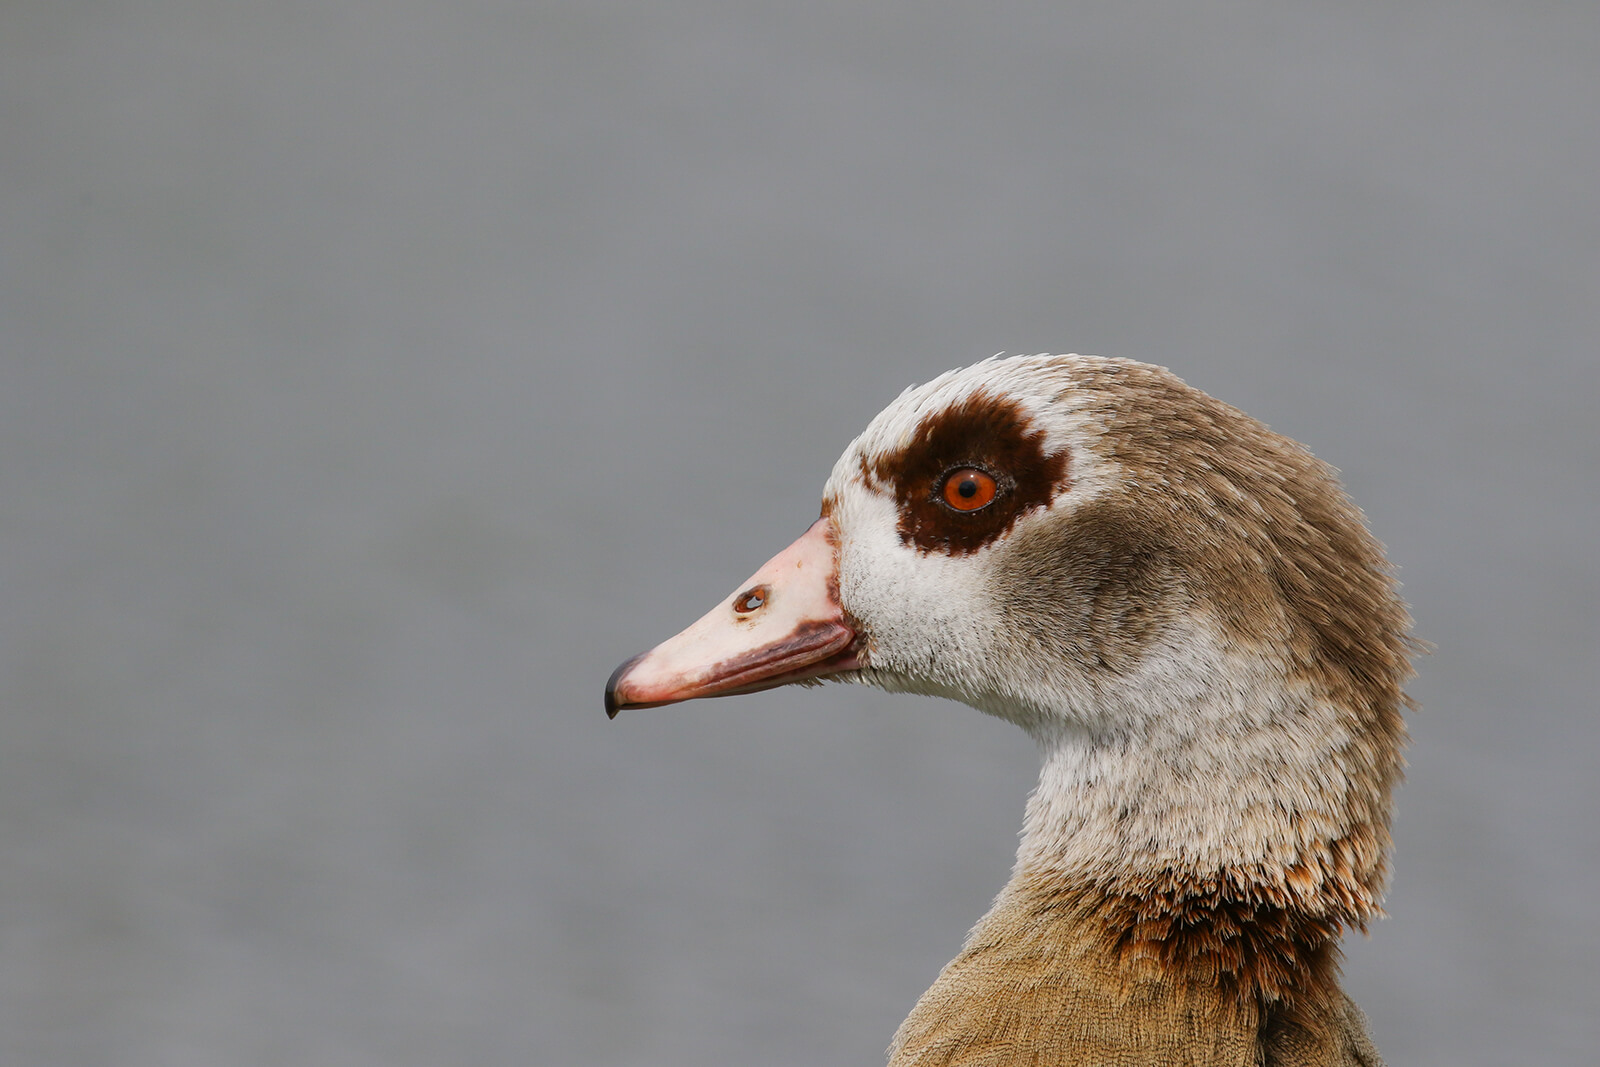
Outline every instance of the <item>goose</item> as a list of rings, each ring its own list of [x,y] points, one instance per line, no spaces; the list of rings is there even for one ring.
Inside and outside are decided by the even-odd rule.
[[[1011,878],[892,1038],[890,1067],[1045,1065],[1382,1065],[1361,1012],[1339,987],[1339,938],[1378,916],[1389,868],[1391,793],[1401,773],[1411,622],[1382,548],[1328,466],[1302,446],[1156,366],[1115,358],[1044,354],[990,359],[905,390],[842,454],[825,485],[818,521],[695,624],[618,668],[605,685],[606,713],[829,679],[953,699],[1023,727],[1043,754]]]

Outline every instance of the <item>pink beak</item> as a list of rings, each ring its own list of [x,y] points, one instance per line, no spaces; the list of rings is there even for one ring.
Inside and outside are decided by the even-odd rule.
[[[798,540],[759,569],[740,589],[693,625],[653,649],[620,665],[607,682],[605,700],[607,715],[613,718],[624,708],[647,708],[696,698],[755,692],[796,681],[859,668],[857,633],[839,604],[837,570],[830,519],[816,521]]]

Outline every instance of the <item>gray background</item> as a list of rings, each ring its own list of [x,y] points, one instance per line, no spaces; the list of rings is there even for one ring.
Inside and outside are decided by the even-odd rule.
[[[1596,645],[1600,320],[1600,9],[1585,3],[868,4],[9,0],[0,12],[0,1052],[5,1065],[869,1064],[1006,876],[1036,759],[1022,733],[960,706],[836,686],[603,718],[599,691],[612,665],[697,616],[808,524],[833,457],[899,388],[998,351],[1082,351],[1152,360],[1266,420],[1339,466],[1399,565],[1433,656],[1422,663],[1389,920],[1350,942],[1346,974],[1392,1064],[1591,1064],[1600,1041]]]

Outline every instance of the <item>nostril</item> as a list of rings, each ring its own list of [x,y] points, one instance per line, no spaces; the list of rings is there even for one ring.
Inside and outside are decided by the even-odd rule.
[[[754,613],[764,607],[767,602],[770,591],[769,587],[765,585],[759,585],[740,593],[733,602],[733,608],[736,613],[742,615]]]

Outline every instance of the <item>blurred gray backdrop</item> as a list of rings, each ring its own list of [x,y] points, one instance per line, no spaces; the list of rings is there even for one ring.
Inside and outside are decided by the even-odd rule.
[[[1339,467],[1397,562],[1433,656],[1422,663],[1389,920],[1348,944],[1347,977],[1392,1065],[1593,1064],[1600,1039],[1600,798],[1596,682],[1600,436],[1600,8],[1590,3],[669,3],[359,0],[9,0],[0,12],[0,1055],[8,1065],[869,1065],[1007,875],[1036,758],[1021,732],[960,706],[835,686],[604,718],[600,688],[613,665],[696,617],[808,524],[837,452],[902,387],[999,351],[1081,351],[1154,361],[1298,438]]]

